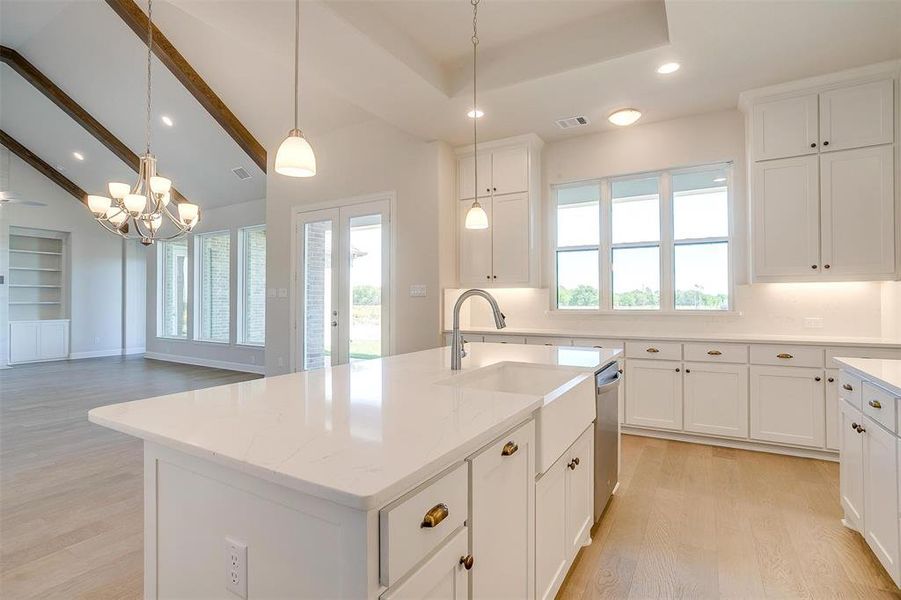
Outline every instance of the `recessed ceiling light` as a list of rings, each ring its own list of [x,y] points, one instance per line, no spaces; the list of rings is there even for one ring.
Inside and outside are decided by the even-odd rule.
[[[172,127],[174,124],[173,120],[168,116],[164,115],[161,117],[161,121],[167,126]]]
[[[84,156],[79,152],[76,151],[72,153],[73,157],[77,160],[82,161],[84,160]]]
[[[670,74],[675,72],[680,69],[680,64],[676,62],[668,62],[659,66],[656,71],[660,74]]]
[[[713,182],[720,183],[725,182],[727,178],[723,177],[713,178]]]
[[[480,109],[475,108],[477,109],[470,110],[466,115],[470,118],[480,118],[484,116],[484,112]]]
[[[618,126],[627,126],[636,122],[641,116],[641,112],[633,108],[623,108],[625,109],[620,109],[612,113],[608,116],[608,120],[612,123]]]

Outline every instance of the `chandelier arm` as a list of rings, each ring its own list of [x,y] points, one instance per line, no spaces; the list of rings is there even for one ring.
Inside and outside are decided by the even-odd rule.
[[[169,211],[168,207],[163,207],[162,213],[176,226],[179,231],[179,234],[187,233],[191,229],[183,223],[177,218]]]
[[[107,231],[114,234],[118,235],[124,239],[130,239],[120,229],[113,226],[106,221],[102,221],[98,219],[97,221],[98,225]]]

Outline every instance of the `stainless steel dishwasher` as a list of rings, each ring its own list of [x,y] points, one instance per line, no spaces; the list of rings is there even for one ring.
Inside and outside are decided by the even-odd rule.
[[[614,361],[596,373],[596,412],[594,446],[594,523],[599,520],[618,482],[619,450],[619,418],[618,389],[623,377],[618,368],[618,363]]]

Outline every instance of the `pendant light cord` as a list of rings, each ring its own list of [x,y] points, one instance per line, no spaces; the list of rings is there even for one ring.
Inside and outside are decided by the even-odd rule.
[[[470,0],[473,8],[473,18],[472,22],[473,32],[471,40],[473,47],[473,136],[474,153],[473,155],[474,161],[474,205],[478,205],[478,161],[477,138],[477,123],[478,119],[477,96],[477,48],[479,41],[477,27],[477,15],[479,0]]]
[[[151,88],[152,84],[151,71],[152,48],[153,36],[152,7],[152,0],[148,0],[148,17],[147,50],[147,75],[146,120],[145,136],[146,144],[146,154],[150,155],[151,137]]]
[[[295,62],[294,85],[294,130],[299,129],[298,124],[299,100],[299,38],[300,16],[300,0],[295,0],[295,37],[294,56]]]

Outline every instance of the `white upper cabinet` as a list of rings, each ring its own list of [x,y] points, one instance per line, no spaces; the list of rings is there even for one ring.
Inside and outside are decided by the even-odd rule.
[[[492,283],[507,285],[529,285],[529,235],[529,200],[527,192],[492,197],[492,212],[493,220],[489,219],[492,232]]]
[[[490,284],[492,279],[492,231],[491,226],[494,222],[492,212],[492,205],[490,198],[480,202],[488,217],[490,227],[486,229],[465,229],[465,222],[466,214],[471,205],[471,200],[458,201],[458,225],[460,249],[459,253],[461,282],[482,286]]]
[[[761,160],[797,156],[815,153],[818,145],[817,94],[808,94],[802,96],[756,104],[754,108],[754,153],[757,160]]]
[[[819,95],[821,151],[831,151],[875,145],[893,143],[893,116],[894,82],[890,79],[825,91]]]
[[[458,199],[470,199],[474,198],[475,185],[474,157],[471,155],[459,159],[458,164]],[[478,179],[479,197],[491,195],[492,177],[491,169],[492,159],[491,154],[486,152],[478,155]]]
[[[754,182],[753,223],[752,227],[755,274],[759,276],[789,276],[816,273],[819,269],[819,249],[820,243],[818,162],[816,155],[754,163]]]
[[[496,195],[524,192],[529,191],[529,154],[526,146],[516,146],[509,148],[496,150],[492,154],[492,181],[491,192]]]

